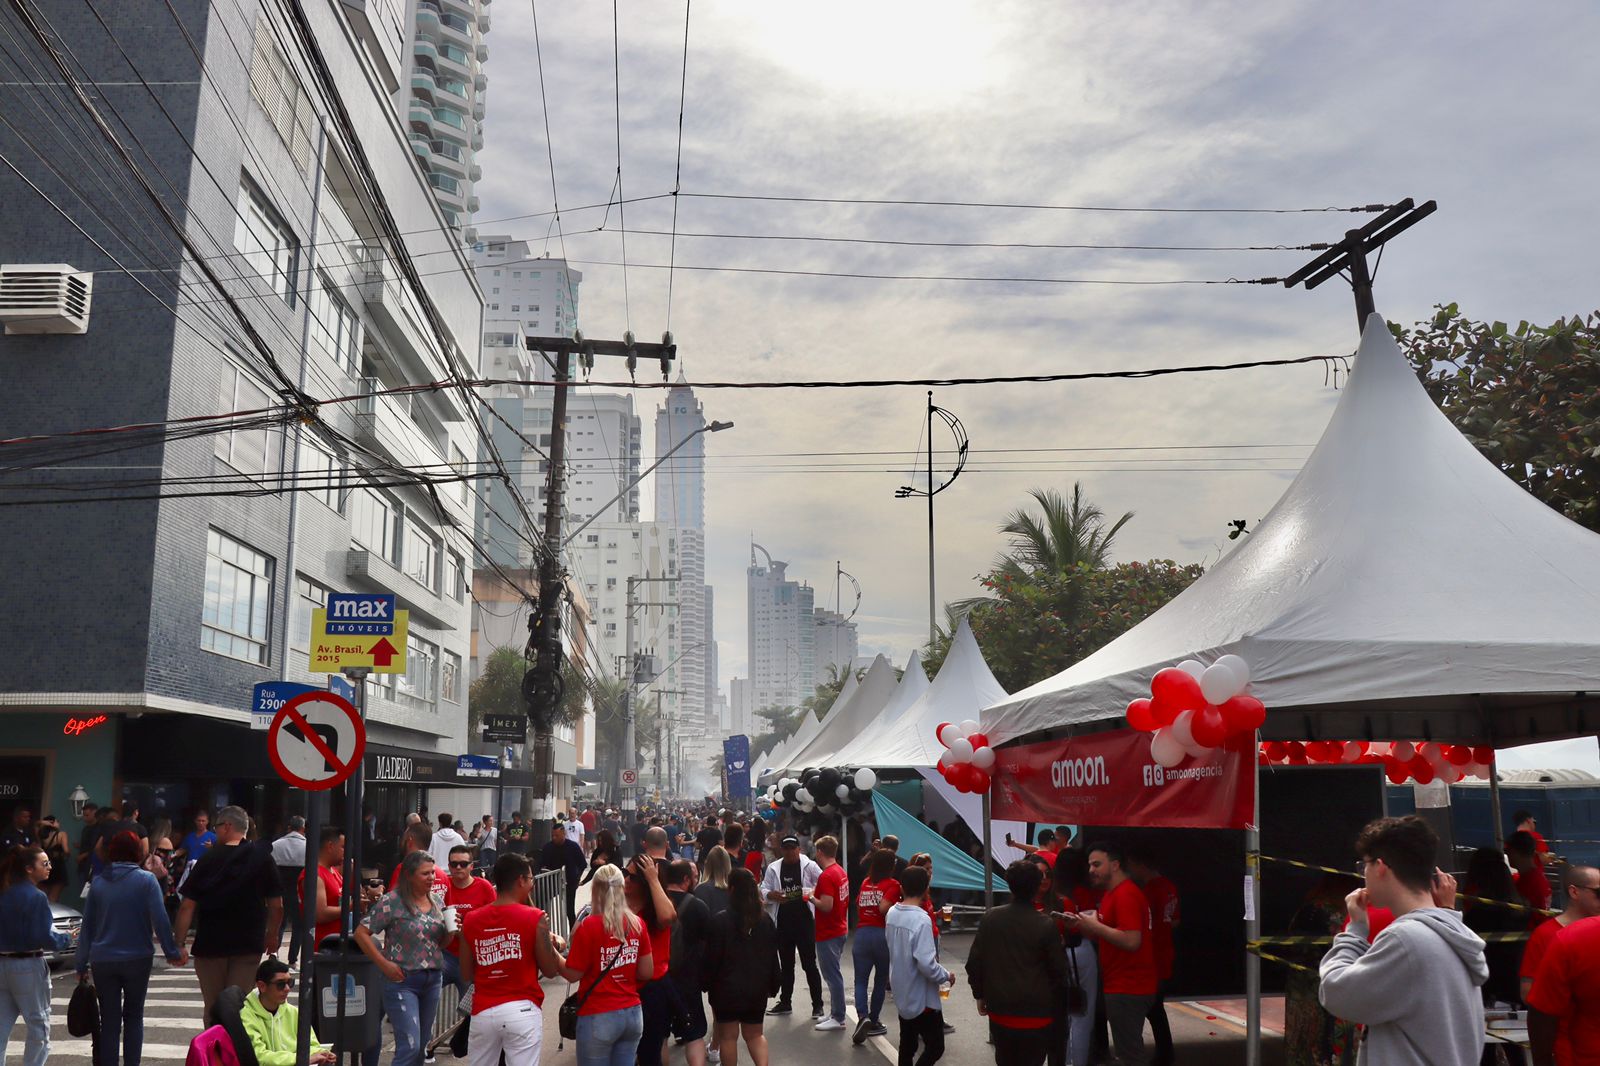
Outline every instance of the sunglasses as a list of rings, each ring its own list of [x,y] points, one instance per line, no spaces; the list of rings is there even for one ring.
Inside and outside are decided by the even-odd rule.
[[[280,978],[269,982],[272,987],[281,990],[285,990],[292,989],[295,981],[291,978]]]
[[[471,860],[461,861],[457,861],[451,860],[448,865],[451,869],[470,869],[473,865]]]

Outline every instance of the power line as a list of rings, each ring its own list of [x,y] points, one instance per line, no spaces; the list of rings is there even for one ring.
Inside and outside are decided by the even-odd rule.
[[[673,231],[674,237],[734,240],[832,243],[874,246],[984,250],[1079,250],[1110,251],[1202,252],[1286,251],[1320,250],[1329,247],[1326,243],[1298,245],[1181,245],[1090,243],[996,242],[925,241],[819,235]],[[635,227],[633,231],[636,235],[668,236],[669,232]]]
[[[623,184],[620,109],[620,38],[617,0],[613,0],[614,105],[616,138],[616,176],[615,185],[618,202],[619,223],[623,278],[625,317],[625,328],[631,332],[631,308],[629,300],[627,241]]]
[[[627,268],[662,270],[678,269],[687,271],[868,280],[982,283],[1105,286],[1227,286],[1242,285],[1275,286],[1284,280],[1278,277],[1193,279],[1149,279],[1073,278],[1030,276],[983,276],[858,272],[679,264],[633,263],[597,260],[567,260],[575,265],[621,267],[626,275]]]
[[[1083,205],[879,198],[811,197],[776,195],[697,192],[681,192],[674,195],[706,199],[869,206],[919,206],[1076,212],[1186,214],[1294,214],[1317,213],[1378,213],[1386,210],[1392,205],[1376,204],[1348,207],[1271,208],[1259,207],[1207,207]]]
[[[679,198],[678,194],[681,190],[682,154],[686,92],[687,64],[690,22],[690,0],[685,0],[684,34],[680,83],[680,101],[678,115],[673,204],[667,287],[666,329],[670,332],[672,317],[673,288],[674,274],[672,269],[675,259]]]

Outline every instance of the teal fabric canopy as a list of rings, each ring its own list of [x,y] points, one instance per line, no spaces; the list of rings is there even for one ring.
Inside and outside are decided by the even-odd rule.
[[[879,836],[894,835],[900,840],[899,854],[907,858],[918,852],[928,852],[933,858],[932,886],[938,888],[983,891],[984,870],[980,863],[888,798],[880,788],[872,793]],[[996,876],[995,885],[997,891],[1005,891],[1005,882]]]

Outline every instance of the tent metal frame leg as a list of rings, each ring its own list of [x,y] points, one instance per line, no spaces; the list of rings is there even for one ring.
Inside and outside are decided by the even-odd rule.
[[[1260,821],[1261,817],[1260,794],[1260,766],[1257,760],[1253,768],[1254,815],[1245,833],[1247,902],[1248,910],[1245,922],[1245,936],[1248,944],[1260,938]],[[1247,947],[1245,961],[1246,993],[1246,1066],[1261,1066],[1261,958]],[[1259,751],[1260,736],[1258,731],[1255,743]]]

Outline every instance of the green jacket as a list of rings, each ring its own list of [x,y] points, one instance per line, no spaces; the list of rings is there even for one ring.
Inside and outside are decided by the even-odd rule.
[[[272,1014],[260,1002],[259,989],[251,991],[244,1002],[241,1014],[242,1023],[250,1038],[259,1066],[295,1066],[298,1018],[298,1009],[288,1001]],[[310,1050],[313,1054],[319,1051],[332,1051],[332,1046],[320,1044],[313,1028],[310,1037]]]

